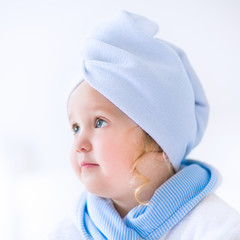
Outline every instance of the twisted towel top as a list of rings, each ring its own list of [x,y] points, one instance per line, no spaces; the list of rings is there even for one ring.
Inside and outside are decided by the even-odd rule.
[[[83,49],[83,54],[82,69],[85,80],[93,87],[107,98],[132,119],[156,141],[162,148],[168,156],[176,170],[179,168],[181,160],[200,142],[207,124],[209,110],[207,101],[202,87],[184,52],[168,42],[158,39],[154,37],[158,30],[158,26],[153,22],[141,16],[124,11],[112,21],[98,27],[92,34],[87,41]]]

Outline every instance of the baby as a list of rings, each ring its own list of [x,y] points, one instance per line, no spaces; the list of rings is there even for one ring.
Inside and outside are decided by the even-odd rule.
[[[207,124],[209,108],[203,89],[199,81],[183,51],[168,42],[155,38],[158,28],[155,23],[139,15],[123,11],[117,18],[95,30],[84,47],[82,70],[84,77],[71,92],[68,103],[69,120],[74,134],[74,142],[71,152],[71,163],[76,174],[86,189],[80,198],[77,206],[75,222],[69,225],[63,225],[58,233],[61,239],[105,239],[122,240],[128,239],[201,240],[240,239],[240,215],[213,193],[218,184],[218,175],[215,169],[204,163],[186,158],[189,153],[202,139]]]

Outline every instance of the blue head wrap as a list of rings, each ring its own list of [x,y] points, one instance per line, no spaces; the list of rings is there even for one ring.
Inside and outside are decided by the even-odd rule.
[[[82,67],[84,78],[89,84],[113,103],[134,121],[157,142],[168,156],[175,169],[178,169],[182,160],[200,141],[206,128],[209,111],[208,104],[202,87],[184,52],[175,46],[154,36],[158,31],[158,26],[153,22],[141,16],[123,10],[121,14],[111,21],[98,27],[90,36],[85,45],[83,51],[83,56]]]

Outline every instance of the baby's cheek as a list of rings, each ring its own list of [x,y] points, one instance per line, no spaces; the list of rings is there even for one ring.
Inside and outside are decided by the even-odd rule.
[[[103,163],[104,170],[107,176],[109,176],[109,177],[121,175],[121,177],[124,177],[127,174],[131,172],[131,155],[123,149],[117,147],[115,148],[109,148],[105,153],[102,159]]]
[[[99,159],[103,164],[106,167],[112,167],[113,164],[117,165],[117,159],[119,158],[120,152],[117,148],[115,148],[112,146],[105,147],[103,146],[101,150],[101,152],[98,157],[99,158],[100,156],[100,159]]]

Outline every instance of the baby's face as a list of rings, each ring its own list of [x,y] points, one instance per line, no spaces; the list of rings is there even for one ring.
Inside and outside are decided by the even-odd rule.
[[[106,98],[94,89],[84,80],[74,91],[70,97],[68,107],[69,120],[74,133],[74,141],[71,153],[71,163],[77,175],[88,191],[100,196],[115,199],[120,199],[134,190],[130,183],[133,176],[132,171],[132,167],[135,160],[139,155],[141,151],[143,132],[140,127]]]

